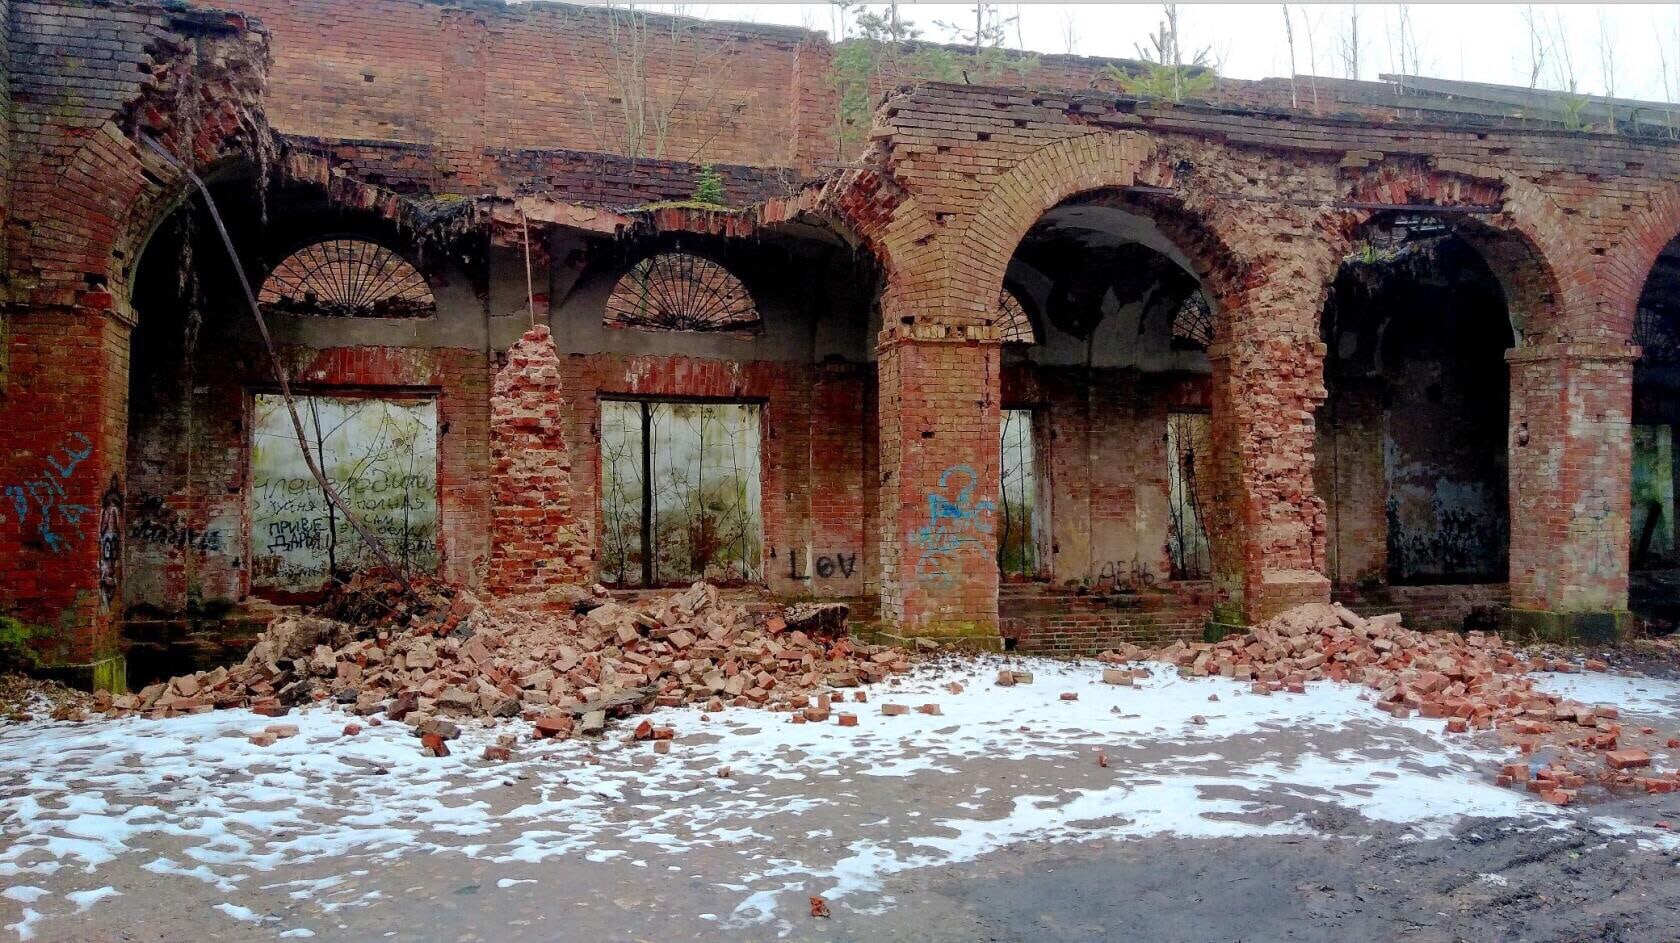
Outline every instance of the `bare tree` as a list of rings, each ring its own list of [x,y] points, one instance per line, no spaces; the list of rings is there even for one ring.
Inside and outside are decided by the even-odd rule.
[[[1289,4],[1281,4],[1284,23],[1287,47],[1289,58],[1289,79],[1291,95],[1291,107],[1299,107],[1296,80],[1296,67],[1295,48],[1292,21]]]
[[[1303,21],[1306,33],[1309,62],[1308,80],[1313,109],[1315,113],[1319,110],[1319,102],[1316,78],[1318,71],[1318,63],[1316,55],[1316,47],[1314,39],[1315,27],[1318,16],[1313,14],[1313,7],[1309,6],[1303,12]]]
[[[1538,87],[1550,50],[1550,45],[1543,22],[1537,18],[1532,5],[1526,5],[1523,11],[1522,18],[1528,41],[1528,71],[1529,75],[1528,88],[1533,89]]]
[[[1551,46],[1554,53],[1552,61],[1555,84],[1559,89],[1574,94],[1578,89],[1578,81],[1574,65],[1570,32],[1564,20],[1562,12],[1556,7],[1550,9],[1552,17],[1551,28],[1552,35]]]
[[[1077,31],[1075,18],[1071,12],[1064,10],[1061,15],[1062,36],[1065,53],[1069,55],[1077,55]]]
[[[1400,77],[1400,91],[1405,91],[1405,77],[1421,73],[1417,42],[1409,4],[1401,3],[1393,6],[1395,17],[1391,26],[1385,30],[1385,40],[1388,46],[1391,66]]]
[[[574,66],[581,75],[592,69],[605,76],[611,94],[599,101],[583,83],[578,86],[586,123],[604,151],[634,158],[665,159],[680,114],[698,114],[697,128],[710,129],[681,159],[693,162],[735,122],[729,120],[747,106],[744,101],[721,101],[723,83],[708,81],[736,51],[734,41],[700,36],[700,22],[681,15],[681,5],[673,15],[656,17],[633,7],[608,5],[601,11],[582,14],[603,17],[606,43],[588,45],[582,62],[574,50]]]
[[[1614,100],[1616,95],[1617,33],[1610,21],[1605,8],[1600,7],[1597,12],[1597,43],[1602,81],[1604,86],[1608,116],[1608,130],[1612,133],[1616,133],[1616,112]]]
[[[1359,80],[1361,76],[1361,57],[1362,43],[1359,33],[1359,7],[1357,3],[1349,6],[1348,16],[1338,40],[1338,54],[1341,61],[1344,78],[1352,80]]]

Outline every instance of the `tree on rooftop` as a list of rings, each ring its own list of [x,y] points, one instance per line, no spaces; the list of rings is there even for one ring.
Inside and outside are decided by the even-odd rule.
[[[1125,92],[1145,98],[1164,99],[1176,102],[1205,95],[1217,84],[1217,74],[1211,63],[1211,47],[1203,47],[1192,55],[1187,65],[1184,60],[1180,38],[1178,3],[1162,3],[1163,18],[1157,32],[1150,35],[1149,49],[1140,44],[1135,46],[1143,70],[1139,73],[1133,73],[1110,63],[1106,72]]]

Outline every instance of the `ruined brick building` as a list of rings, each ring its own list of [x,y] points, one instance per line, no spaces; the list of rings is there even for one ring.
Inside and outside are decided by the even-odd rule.
[[[1059,56],[1017,61],[1007,84],[905,83],[889,68],[867,78],[861,117],[828,40],[803,30],[621,16],[566,4],[392,0],[221,0],[219,10],[138,3],[0,0],[3,357],[0,372],[0,604],[55,662],[154,674],[167,661],[228,657],[253,625],[371,555],[312,478],[235,270],[186,170],[205,179],[264,311],[314,457],[378,543],[402,565],[503,594],[588,579],[630,588],[705,578],[762,586],[776,596],[845,599],[891,634],[1065,650],[1251,620],[1307,599],[1399,608],[1424,626],[1500,621],[1546,632],[1608,633],[1639,611],[1660,620],[1675,595],[1674,444],[1680,381],[1680,161],[1667,114],[1612,104],[1591,129],[1550,119],[1532,98],[1454,83],[1315,82],[1312,107],[1291,108],[1288,82],[1224,82],[1205,103],[1148,102],[1117,92],[1100,62]]]

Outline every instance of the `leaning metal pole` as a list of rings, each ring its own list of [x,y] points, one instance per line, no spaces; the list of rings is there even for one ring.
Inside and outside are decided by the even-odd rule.
[[[321,488],[325,497],[344,517],[385,568],[396,576],[406,593],[412,590],[406,573],[397,566],[382,544],[349,508],[320,468],[308,444],[308,439],[292,395],[285,368],[273,342],[258,302],[233,243],[210,192],[202,180],[151,137],[141,134],[139,140],[164,161],[187,177],[201,196],[228,256],[267,353],[306,465]]]

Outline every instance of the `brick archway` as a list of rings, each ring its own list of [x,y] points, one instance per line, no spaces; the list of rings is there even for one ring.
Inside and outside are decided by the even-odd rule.
[[[1479,252],[1504,291],[1517,346],[1526,346],[1569,334],[1572,324],[1590,311],[1589,284],[1580,252],[1568,252],[1572,227],[1557,206],[1533,184],[1503,172],[1458,161],[1439,161],[1435,167],[1386,168],[1357,180],[1347,196],[1352,203],[1423,204],[1447,207],[1501,207],[1497,213],[1472,215],[1457,233]],[[1336,258],[1342,258],[1352,246],[1353,234],[1382,211],[1365,209],[1346,212]]]
[[[141,144],[141,134],[157,141],[186,165],[203,172],[229,159],[257,157],[270,143],[260,100],[268,62],[267,36],[235,15],[158,12],[153,26],[161,32],[155,44],[134,55],[134,79],[108,100],[112,110],[71,130],[51,125],[20,152],[13,178],[10,263],[16,291],[6,312],[5,341],[22,374],[0,378],[0,398],[11,421],[0,432],[0,485],[14,490],[0,527],[0,608],[53,630],[39,652],[47,662],[80,665],[103,683],[121,683],[115,614],[120,607],[131,327],[130,289],[135,264],[157,226],[188,191],[185,176]]]
[[[1016,164],[995,183],[965,225],[938,242],[947,249],[940,268],[943,274],[941,315],[957,323],[985,323],[995,318],[995,300],[1001,292],[1006,268],[1021,240],[1044,213],[1071,197],[1083,192],[1132,186],[1146,174],[1156,147],[1147,135],[1137,132],[1096,132],[1047,144]]]
[[[1605,336],[1597,339],[1609,342],[1631,342],[1638,304],[1651,271],[1664,248],[1680,237],[1680,185],[1671,185],[1660,192],[1645,211],[1639,214],[1620,234],[1614,246],[1608,248],[1600,265],[1598,282],[1602,295],[1599,324]]]

